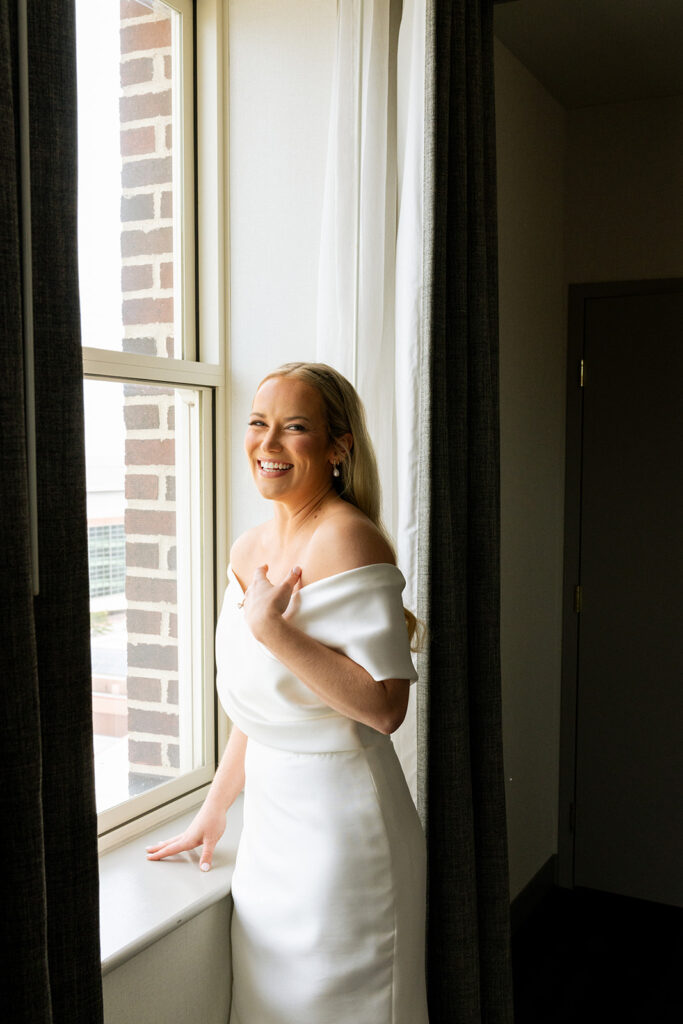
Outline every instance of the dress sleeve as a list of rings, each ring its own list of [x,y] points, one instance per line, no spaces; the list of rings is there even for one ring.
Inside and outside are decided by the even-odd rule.
[[[303,589],[294,622],[317,640],[339,651],[363,667],[377,681],[393,678],[415,681],[417,676],[411,655],[409,638],[404,615],[402,596],[405,580],[397,567],[388,564],[368,566],[323,580],[317,590],[315,584]]]

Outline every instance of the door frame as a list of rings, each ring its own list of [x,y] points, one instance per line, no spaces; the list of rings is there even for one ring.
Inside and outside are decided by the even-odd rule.
[[[580,583],[582,479],[583,389],[581,382],[581,367],[584,356],[585,305],[588,299],[677,292],[683,292],[683,278],[569,284],[566,407],[564,541],[559,773],[557,882],[561,887],[574,888],[574,860],[578,668],[581,616],[575,605],[577,587]],[[590,380],[590,366],[584,368],[585,381]]]

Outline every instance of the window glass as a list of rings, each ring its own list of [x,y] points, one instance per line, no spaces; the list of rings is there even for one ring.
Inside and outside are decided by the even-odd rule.
[[[97,380],[85,380],[87,504],[90,571],[93,714],[98,812],[102,811],[199,767],[204,761],[202,677],[201,518],[198,473],[201,459],[199,425],[202,395],[197,389]]]
[[[163,357],[194,357],[187,329],[187,291],[193,282],[184,280],[187,222],[194,204],[184,201],[191,134],[185,124],[188,31],[184,33],[182,15],[160,0],[77,0],[79,215],[79,270],[81,290],[82,339],[85,346]]]

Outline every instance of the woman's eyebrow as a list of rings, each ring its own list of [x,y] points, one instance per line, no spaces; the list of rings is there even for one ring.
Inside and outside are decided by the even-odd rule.
[[[295,420],[300,420],[305,421],[310,423],[312,421],[308,417],[301,415],[294,415],[296,416],[285,417],[284,421],[287,422]],[[256,411],[252,411],[249,416],[256,416],[262,418],[266,418],[266,414]]]

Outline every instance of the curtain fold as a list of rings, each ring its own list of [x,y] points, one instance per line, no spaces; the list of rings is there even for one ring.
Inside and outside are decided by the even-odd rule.
[[[366,406],[370,433],[376,448],[382,477],[384,518],[391,529],[395,465],[394,444],[394,295],[397,204],[396,123],[396,65],[402,0],[338,0],[336,49],[333,75],[318,281],[316,358],[336,367],[354,384]]]
[[[425,0],[404,0],[399,38],[398,61],[397,131],[398,216],[396,244],[395,297],[395,353],[394,364],[395,414],[394,453],[396,464],[394,482],[392,526],[396,540],[398,563],[407,581],[403,597],[405,606],[415,611],[417,607],[417,576],[419,521],[418,483],[417,472],[421,442],[417,427],[419,412],[419,384],[422,374],[422,258],[423,212],[425,32]],[[412,687],[405,720],[393,739],[414,799],[417,802],[417,760],[416,687]]]
[[[422,179],[424,118],[424,0],[339,0],[319,265],[316,358],[335,366],[355,384],[365,404],[370,432],[377,453],[383,494],[383,518],[396,543],[398,561],[407,581],[404,604],[415,610],[418,515],[415,470],[418,454],[417,420],[422,282]],[[406,720],[393,739],[414,798],[417,786],[415,693],[413,687]]]
[[[19,35],[16,3],[3,5],[0,15],[0,163],[0,260],[2,276],[0,331],[1,407],[0,485],[1,615],[0,665],[3,768],[2,806],[3,840],[2,902],[4,918],[1,964],[3,1018],[18,1024],[95,1024],[102,1020],[96,820],[92,736],[85,468],[76,236],[76,124],[75,23],[73,0],[27,0],[31,218],[38,509],[39,594],[32,592],[24,381],[22,231],[19,84]]]
[[[502,744],[499,620],[499,477],[497,263],[492,0],[428,0],[426,41],[424,361],[420,411],[423,456],[419,479],[421,534],[419,568],[419,613],[428,622],[429,638],[420,669],[422,685],[418,694],[419,803],[428,841],[428,989],[431,1024],[505,1024],[512,1021],[507,852]]]

